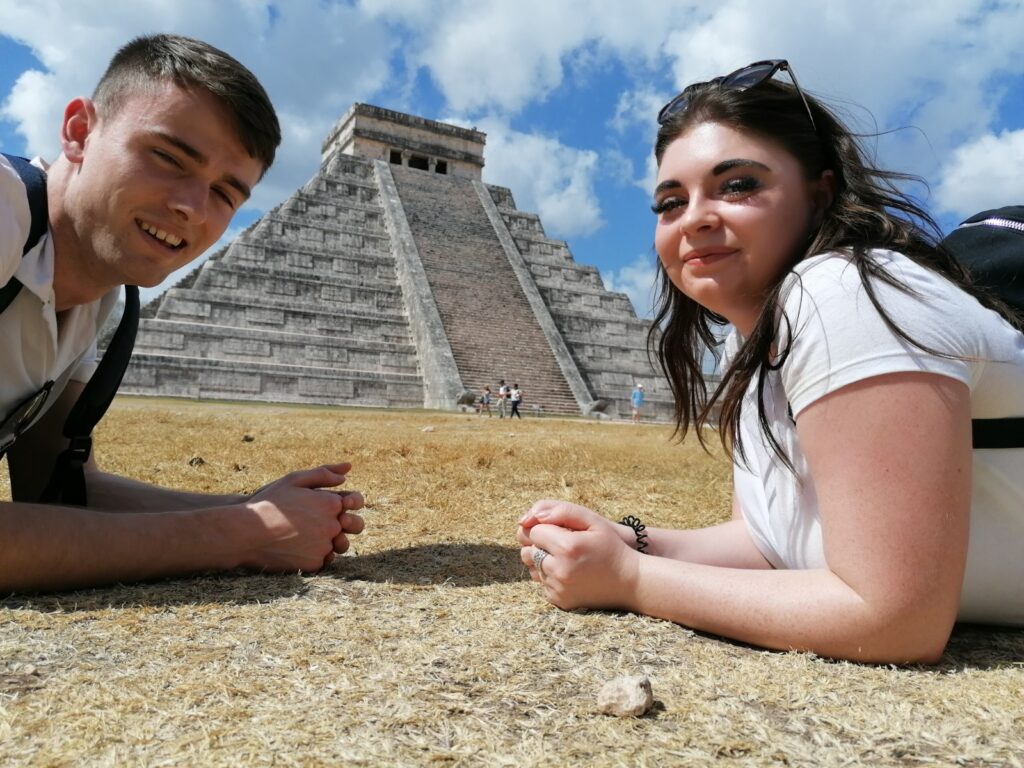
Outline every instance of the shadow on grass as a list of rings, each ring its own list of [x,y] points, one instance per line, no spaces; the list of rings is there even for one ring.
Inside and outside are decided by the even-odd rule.
[[[969,669],[996,669],[1006,667],[1020,667],[1024,662],[1024,629],[996,626],[972,624],[957,624],[939,664],[931,668],[937,671],[951,673],[959,672]]]
[[[454,543],[425,545],[336,559],[330,569],[314,574],[266,574],[233,572],[83,590],[40,594],[0,596],[0,609],[52,612],[94,611],[118,608],[220,603],[231,604],[262,603],[303,594],[308,590],[312,579],[332,579],[399,584],[446,584],[459,587],[470,587],[527,580],[526,570],[519,559],[519,548],[487,544]]]
[[[11,595],[0,598],[0,609],[27,610],[50,612],[97,611],[115,608],[209,604],[213,603],[240,604],[260,603],[301,594],[307,587],[307,578],[298,574],[266,574],[237,572],[222,573],[132,584],[120,584],[107,587],[41,594]]]
[[[342,558],[336,561],[332,571],[345,580],[360,580],[398,584],[446,584],[459,587],[472,587],[527,580],[527,572],[520,559],[519,548],[491,544],[457,543],[436,543]]]

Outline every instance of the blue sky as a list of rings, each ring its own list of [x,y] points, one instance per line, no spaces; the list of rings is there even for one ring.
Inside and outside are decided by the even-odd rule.
[[[567,240],[577,262],[598,266],[608,287],[629,293],[639,314],[647,313],[653,271],[650,150],[658,107],[683,86],[764,58],[789,58],[805,88],[839,106],[862,130],[887,132],[871,144],[883,165],[922,175],[931,187],[913,189],[946,229],[977,210],[1024,200],[1024,0],[933,0],[927,3],[896,0],[729,0],[678,2],[663,0],[401,0],[263,2],[259,0],[108,0],[103,3],[44,0],[0,0],[0,150],[53,158],[63,105],[72,97],[89,93],[116,47],[135,35],[163,30],[200,37],[234,54],[262,79],[281,116],[285,139],[277,162],[228,233],[236,232],[298,188],[317,171],[321,140],[354,100],[479,128],[488,134],[484,180],[512,188],[520,209],[539,213],[549,235]]]

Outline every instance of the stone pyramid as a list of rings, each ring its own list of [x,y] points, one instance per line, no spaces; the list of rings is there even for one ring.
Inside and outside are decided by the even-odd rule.
[[[638,319],[626,295],[606,290],[597,269],[575,263],[566,242],[546,237],[538,215],[518,211],[510,189],[482,183],[484,133],[363,104],[354,104],[324,141],[321,168],[309,182],[144,309],[133,360],[120,391],[128,394],[385,407],[455,409],[501,379],[523,389],[523,413],[628,415],[630,392],[637,381],[645,384],[648,397],[647,415],[670,416],[672,399],[666,381],[650,367],[646,351],[647,322]]]

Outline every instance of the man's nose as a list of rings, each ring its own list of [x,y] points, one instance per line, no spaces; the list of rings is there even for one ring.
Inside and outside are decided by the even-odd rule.
[[[169,206],[181,217],[190,224],[197,224],[206,222],[210,200],[210,189],[206,183],[197,179],[190,179],[182,182],[175,186]]]

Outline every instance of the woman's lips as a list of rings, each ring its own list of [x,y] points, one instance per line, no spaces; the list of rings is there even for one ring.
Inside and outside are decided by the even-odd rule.
[[[713,247],[714,248],[695,249],[686,254],[683,259],[683,264],[707,264],[735,254],[739,251],[733,248]]]

